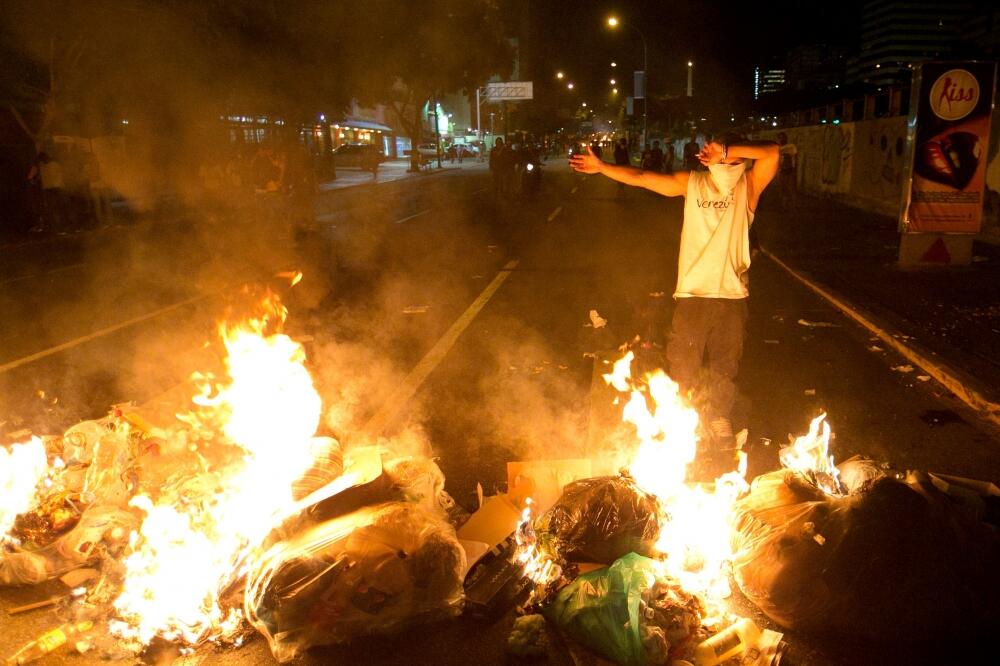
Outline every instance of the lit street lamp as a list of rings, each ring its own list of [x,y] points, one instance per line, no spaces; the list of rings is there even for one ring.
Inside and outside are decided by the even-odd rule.
[[[564,77],[564,73],[561,71],[560,71],[556,73],[556,77],[557,79],[562,80]]]
[[[610,64],[611,67],[613,68],[617,67],[617,63],[613,61]]]
[[[647,119],[648,97],[648,80],[647,57],[647,46],[644,34],[632,24],[621,21],[616,16],[612,16],[607,19],[607,25],[613,29],[620,24],[628,27],[635,31],[640,37],[643,47],[643,117],[642,144],[644,147],[647,137]],[[613,67],[617,64],[612,62]]]
[[[616,83],[616,79],[613,78],[609,80],[611,85],[615,85]]]
[[[571,82],[567,84],[567,88],[571,90],[574,89],[574,83]]]
[[[687,83],[687,88],[686,92],[688,97],[692,97],[692,88],[693,66],[693,62],[689,60],[687,63],[688,70]]]

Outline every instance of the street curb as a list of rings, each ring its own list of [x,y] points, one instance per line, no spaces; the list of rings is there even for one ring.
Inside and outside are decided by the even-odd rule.
[[[982,390],[973,387],[974,380],[962,371],[950,367],[945,363],[934,360],[928,355],[933,352],[926,352],[903,342],[895,336],[900,333],[879,322],[873,316],[852,305],[833,291],[816,283],[794,269],[766,249],[761,248],[761,253],[806,287],[825,300],[845,315],[867,330],[911,363],[919,367],[954,394],[963,402],[993,424],[1000,425],[1000,404],[992,401],[985,397]]]

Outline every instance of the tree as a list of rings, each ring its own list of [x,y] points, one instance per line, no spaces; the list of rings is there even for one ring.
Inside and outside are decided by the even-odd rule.
[[[472,91],[494,75],[508,76],[513,63],[513,54],[502,19],[500,4],[494,0],[431,0],[411,3],[388,0],[376,0],[367,4],[365,16],[361,17],[350,46],[356,62],[362,63],[365,74],[359,82],[358,93],[363,100],[389,104],[416,145],[421,141],[423,124],[422,109],[442,93],[458,90]],[[413,160],[419,159],[414,149]]]

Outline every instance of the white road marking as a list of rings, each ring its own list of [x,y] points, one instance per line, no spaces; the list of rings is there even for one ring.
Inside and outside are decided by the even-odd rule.
[[[16,360],[0,365],[0,374],[46,357],[69,349],[98,338],[148,320],[208,298],[211,294],[203,294],[146,314],[94,332]]]
[[[426,379],[450,351],[459,337],[507,279],[518,264],[519,260],[511,260],[501,270],[492,281],[411,371],[389,398],[384,401],[381,409],[369,420],[364,429],[369,435],[377,436],[383,433]]]
[[[396,221],[395,223],[399,224],[431,212],[433,209],[427,209],[422,211],[421,211],[412,215],[405,217]]]
[[[548,216],[547,221],[551,222],[552,221],[559,215],[562,209],[562,206],[559,206]]]
[[[9,284],[20,281],[47,276],[58,273],[81,268],[89,264],[84,263],[70,265],[44,272],[35,274],[15,277],[0,282],[0,285]]]

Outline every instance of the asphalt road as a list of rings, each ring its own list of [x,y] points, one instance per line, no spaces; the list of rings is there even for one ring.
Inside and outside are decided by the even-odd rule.
[[[267,226],[251,218],[225,222],[195,219],[152,222],[64,239],[5,248],[0,283],[0,435],[25,427],[44,434],[101,414],[116,401],[151,401],[215,358],[205,345],[232,292],[241,281],[269,281],[281,290],[277,272],[302,267],[308,278],[288,293],[291,333],[306,337],[310,364],[328,412],[323,428],[349,442],[374,427],[409,446],[431,446],[447,479],[447,488],[460,504],[473,508],[477,482],[489,494],[506,484],[506,463],[512,460],[596,456],[602,442],[593,421],[610,410],[605,392],[593,388],[594,362],[638,335],[649,344],[643,359],[654,364],[662,349],[671,311],[682,203],[637,191],[618,201],[612,182],[571,173],[559,159],[545,164],[543,191],[524,201],[496,203],[484,167],[474,166],[391,183],[326,192],[318,205],[319,229],[297,240],[280,224]],[[832,453],[840,461],[860,452],[908,468],[1000,480],[1000,436],[936,384],[893,369],[903,361],[877,349],[867,335],[762,257],[753,265],[749,333],[739,384],[735,426],[749,428],[751,476],[777,467],[777,447],[824,409],[836,434]],[[303,663],[440,664],[505,663],[503,644],[513,618],[509,615],[490,624],[461,619],[344,647],[312,650]],[[888,651],[847,638],[787,634],[790,664],[952,663],[966,646]],[[55,621],[47,610],[4,619],[0,655],[11,652]],[[185,660],[209,663],[272,663],[266,644],[257,639],[238,651],[207,652]],[[46,597],[53,586],[0,591],[4,609]],[[588,326],[593,309],[609,322],[601,330]],[[57,655],[48,662],[80,664],[93,660]],[[565,653],[554,648],[549,664],[570,663]]]

